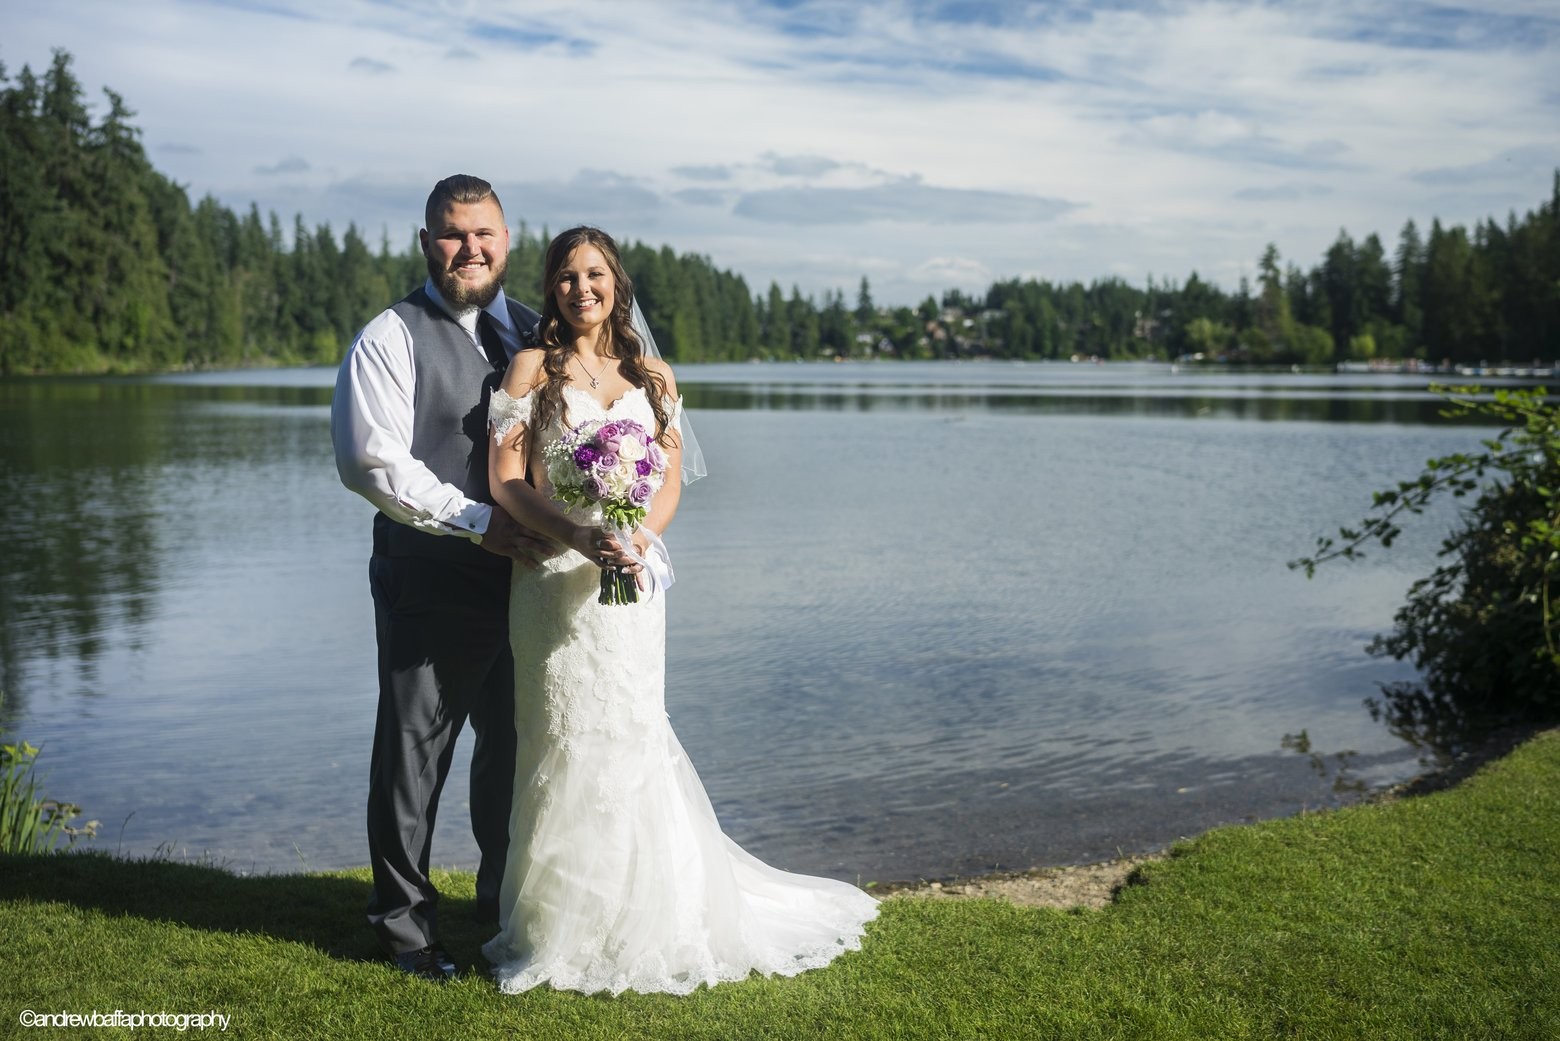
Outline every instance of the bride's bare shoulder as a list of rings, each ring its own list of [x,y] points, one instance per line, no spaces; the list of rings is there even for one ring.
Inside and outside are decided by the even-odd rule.
[[[517,398],[534,391],[547,380],[544,368],[545,352],[540,349],[526,349],[515,354],[512,358],[501,385],[506,393]]]
[[[644,363],[648,371],[658,376],[663,382],[665,386],[665,395],[670,398],[677,398],[676,381],[670,365],[660,358],[645,358]]]

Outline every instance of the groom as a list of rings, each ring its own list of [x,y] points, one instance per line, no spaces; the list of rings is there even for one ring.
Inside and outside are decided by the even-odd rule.
[[[338,373],[331,413],[332,437],[340,480],[377,507],[369,572],[378,648],[379,696],[370,772],[367,824],[373,883],[367,918],[395,965],[412,975],[443,982],[456,972],[439,939],[436,890],[428,876],[436,813],[460,729],[469,718],[475,735],[470,774],[471,820],[481,857],[476,882],[478,916],[496,923],[498,890],[505,862],[515,769],[512,663],[507,620],[511,559],[530,567],[549,554],[548,544],[493,505],[488,489],[487,400],[512,355],[532,338],[540,315],[503,295],[509,236],[500,202],[486,180],[458,174],[437,182],[428,198],[420,241],[429,274],[423,286],[367,323],[349,349]]]

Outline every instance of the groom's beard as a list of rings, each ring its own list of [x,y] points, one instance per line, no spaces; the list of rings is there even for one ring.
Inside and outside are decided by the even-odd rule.
[[[462,280],[457,272],[439,267],[431,258],[427,259],[428,272],[444,300],[455,309],[462,310],[469,308],[485,308],[493,301],[502,289],[507,272],[507,255],[500,257],[496,265],[489,267],[490,277],[488,281],[474,285]]]

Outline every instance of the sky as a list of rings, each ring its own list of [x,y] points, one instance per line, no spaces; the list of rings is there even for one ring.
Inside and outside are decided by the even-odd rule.
[[[1530,211],[1549,198],[1560,159],[1560,0],[1485,0],[1465,6],[1398,0],[1230,3],[1124,0],[1015,3],[918,0],[420,0],[77,0],[56,4],[0,0],[0,63],[44,71],[55,47],[68,50],[96,117],[106,110],[103,87],[124,96],[154,166],[200,197],[337,230],[354,223],[372,245],[410,246],[432,183],[450,173],[476,173],[495,184],[512,228],[598,224],[618,238],[706,256],[762,294],[772,282],[813,297],[838,288],[852,304],[864,276],[878,304],[912,304],[954,288],[979,295],[995,280],[1182,282],[1193,272],[1232,291],[1272,242],[1285,262],[1311,268],[1343,230],[1358,240],[1375,231],[1391,251],[1405,220],[1464,225]]]

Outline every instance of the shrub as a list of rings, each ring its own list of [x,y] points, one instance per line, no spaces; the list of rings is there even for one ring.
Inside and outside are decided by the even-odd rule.
[[[1407,601],[1396,613],[1392,633],[1376,637],[1369,649],[1374,654],[1413,659],[1424,683],[1387,687],[1387,705],[1374,707],[1396,729],[1445,747],[1454,735],[1514,721],[1553,721],[1560,714],[1560,532],[1560,408],[1547,402],[1544,390],[1498,390],[1486,398],[1476,387],[1432,388],[1448,400],[1447,417],[1495,419],[1505,427],[1497,437],[1482,442],[1484,452],[1431,459],[1417,478],[1375,494],[1372,509],[1358,527],[1340,529],[1338,538],[1320,538],[1315,555],[1290,562],[1310,577],[1321,562],[1359,557],[1368,542],[1390,547],[1405,513],[1419,513],[1436,496],[1479,494],[1459,525],[1443,542],[1439,555],[1446,561],[1410,588]]]

